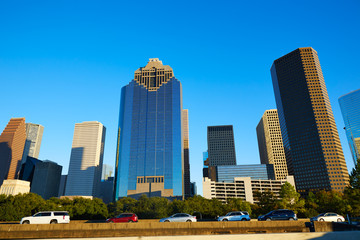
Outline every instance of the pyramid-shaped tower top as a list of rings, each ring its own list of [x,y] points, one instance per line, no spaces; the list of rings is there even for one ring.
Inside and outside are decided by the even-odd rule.
[[[157,91],[158,88],[162,85],[166,83],[173,77],[174,77],[173,71],[171,67],[167,65],[163,65],[161,61],[157,58],[150,58],[148,64],[144,67],[142,67],[136,70],[134,80],[140,84],[141,85],[142,85],[150,91]]]

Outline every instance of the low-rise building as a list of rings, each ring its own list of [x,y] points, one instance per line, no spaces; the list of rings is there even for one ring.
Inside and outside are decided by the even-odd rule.
[[[15,195],[19,194],[28,193],[30,192],[30,182],[16,179],[7,179],[9,180],[4,180],[3,183],[0,188],[0,194],[11,195]]]
[[[279,194],[281,187],[285,182],[289,182],[292,186],[296,187],[295,186],[294,176],[287,176],[286,179],[280,180],[253,179],[250,177],[235,177],[233,182],[215,182],[208,178],[203,178],[203,197],[209,199],[214,198],[224,202],[231,198],[240,198],[247,202],[254,203],[254,192],[257,191],[264,192],[265,190],[269,190],[273,192],[277,195]]]

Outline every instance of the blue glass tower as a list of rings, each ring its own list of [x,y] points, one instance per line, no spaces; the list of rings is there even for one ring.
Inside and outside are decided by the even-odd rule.
[[[360,158],[360,101],[360,89],[358,89],[342,96],[339,98],[339,102],[343,117],[347,137],[350,148],[355,165],[358,158]]]
[[[181,83],[174,77],[171,67],[163,65],[162,62],[155,58],[150,60],[146,66],[135,71],[135,78],[127,85],[122,88],[119,121],[114,190],[115,200],[126,196],[137,198],[144,194],[149,196],[176,197],[182,197],[184,193],[184,154],[182,121],[182,90]]]

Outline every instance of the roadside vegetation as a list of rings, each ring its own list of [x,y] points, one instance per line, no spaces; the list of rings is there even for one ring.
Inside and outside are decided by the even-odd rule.
[[[272,210],[279,209],[287,209],[292,210],[297,214],[299,218],[307,218],[315,216],[323,212],[335,212],[342,215],[360,216],[360,163],[359,159],[356,166],[351,172],[349,185],[343,193],[334,191],[327,191],[323,190],[315,193],[310,192],[306,198],[301,198],[299,193],[296,192],[293,186],[287,183],[282,186],[279,196],[269,191],[254,193],[254,199],[257,204],[251,204],[240,199],[230,199],[224,204],[216,199],[206,199],[198,195],[184,200],[175,200],[171,201],[167,199],[158,197],[148,197],[144,195],[137,200],[127,197],[121,199],[116,202],[107,205],[100,199],[92,199],[76,198],[72,200],[66,198],[64,199],[53,198],[46,200],[34,193],[20,194],[13,196],[0,195],[0,221],[18,221],[23,217],[32,215],[39,211],[56,210],[68,211],[72,220],[96,220],[105,219],[111,216],[115,216],[124,212],[132,212],[137,214],[140,219],[157,219],[166,217],[179,212],[195,215],[199,218],[208,219],[213,219],[226,213],[232,211],[247,211],[253,219]]]

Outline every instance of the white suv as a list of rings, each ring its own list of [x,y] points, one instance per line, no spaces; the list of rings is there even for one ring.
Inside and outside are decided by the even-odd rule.
[[[45,224],[68,223],[70,222],[70,218],[68,212],[64,211],[43,211],[45,212],[40,212],[33,215],[34,216],[25,217],[21,219],[20,224]]]

